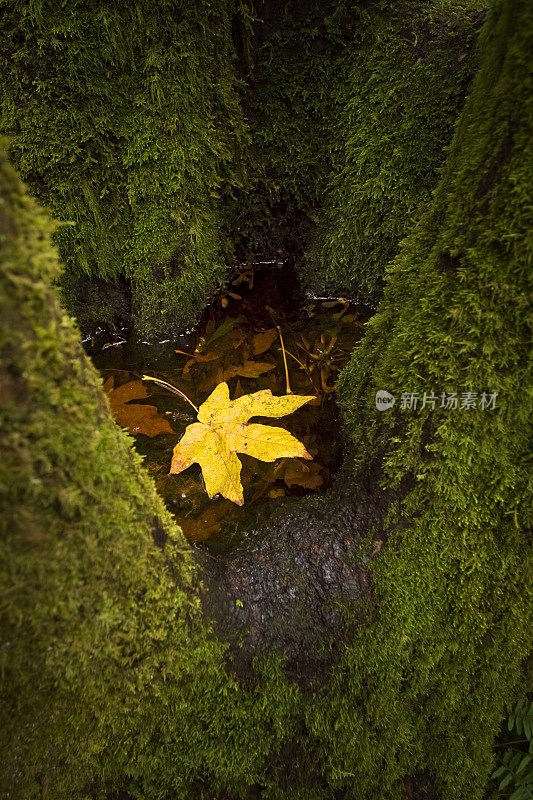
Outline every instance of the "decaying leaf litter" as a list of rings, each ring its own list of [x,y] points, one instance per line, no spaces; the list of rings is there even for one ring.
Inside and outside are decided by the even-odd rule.
[[[116,421],[136,437],[136,448],[145,458],[145,465],[154,478],[159,491],[190,542],[205,541],[212,551],[232,546],[240,529],[249,529],[267,516],[278,499],[326,489],[339,462],[341,440],[334,394],[336,377],[363,333],[363,323],[368,317],[367,309],[342,299],[308,300],[300,292],[293,273],[287,268],[273,270],[255,269],[250,263],[241,266],[226,288],[216,296],[193,331],[168,342],[147,344],[130,337],[116,347],[109,347],[109,341],[96,340],[90,354],[101,371]],[[184,401],[155,383],[141,380],[145,373],[178,387],[198,408],[220,384],[228,384],[229,402],[265,389],[278,397],[288,393],[314,398],[290,415],[274,422],[301,442],[312,459],[281,458],[265,463],[245,454],[238,457],[242,463],[243,507],[219,495],[210,500],[198,464],[178,474],[169,474],[173,451],[188,427],[197,422],[195,410]],[[272,419],[254,418],[254,423],[272,424]]]

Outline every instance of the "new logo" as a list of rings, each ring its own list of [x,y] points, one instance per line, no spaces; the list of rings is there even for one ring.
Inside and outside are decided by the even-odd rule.
[[[380,390],[376,392],[375,400],[376,408],[380,411],[384,411],[392,407],[395,402],[395,398],[392,394],[384,390]]]

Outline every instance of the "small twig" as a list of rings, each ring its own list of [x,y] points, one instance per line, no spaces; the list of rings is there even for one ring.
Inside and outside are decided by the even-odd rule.
[[[527,743],[527,741],[524,737],[524,739],[517,740],[513,740],[509,742],[504,742],[499,744],[495,744],[494,746],[495,748],[500,747],[507,747],[511,745],[518,744],[523,744]]]
[[[300,366],[307,374],[308,370],[307,367],[295,356],[289,351],[285,349],[285,353],[293,358]],[[282,348],[278,348],[278,350],[282,350]]]
[[[195,354],[191,354],[185,351],[183,351],[176,349],[175,352],[181,354],[185,355],[189,357],[195,358]]]
[[[188,397],[186,394],[176,387],[169,383],[160,379],[155,378],[151,376],[143,375],[142,380],[152,381],[160,385],[173,393],[178,395],[192,406],[195,410],[198,415],[199,409],[195,405]]]
[[[48,792],[49,782],[49,777],[47,773],[42,773],[40,777],[41,789],[40,794],[41,800],[45,800]]]
[[[287,355],[291,356],[300,366],[305,372],[307,378],[312,385],[314,390],[318,394],[316,395],[320,394],[320,389],[315,383],[312,376],[312,372],[301,362],[289,351],[285,351]]]
[[[301,349],[310,357],[316,360],[319,360],[320,356],[317,355],[312,353],[298,342],[296,342],[296,345]]]
[[[292,394],[290,386],[287,362],[283,338],[280,326],[276,325],[279,335],[282,348],[284,363],[286,379],[286,394]]]

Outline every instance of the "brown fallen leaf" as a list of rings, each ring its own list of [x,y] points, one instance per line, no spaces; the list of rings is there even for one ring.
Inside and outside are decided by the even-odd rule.
[[[105,383],[103,388],[108,397],[112,414],[117,423],[134,435],[141,434],[151,437],[161,434],[173,434],[174,432],[167,420],[159,414],[155,406],[149,405],[130,403],[131,400],[142,399],[149,396],[147,390],[141,381],[132,381],[114,389],[114,381],[111,376]]]
[[[246,338],[244,332],[239,328],[235,328],[228,334],[228,338],[231,342],[234,348],[237,349],[242,343]]]
[[[206,338],[204,346],[207,347],[219,339],[225,336],[241,322],[245,321],[244,317],[240,316],[236,318],[228,317],[208,336],[209,324],[206,330]]]
[[[253,268],[249,267],[242,272],[236,279],[232,281],[232,285],[236,286],[244,282],[247,284],[250,291],[253,287],[253,281],[254,277]]]
[[[340,304],[344,304],[346,301],[342,298],[337,298],[339,299],[335,299],[327,301],[323,301],[322,303],[322,307],[327,309],[332,308]]]
[[[242,296],[233,292],[229,291],[222,296],[220,301],[222,308],[227,308],[229,304],[229,298],[236,300],[242,300]]]
[[[204,541],[220,531],[223,523],[227,521],[229,509],[227,502],[219,502],[209,507],[196,519],[189,517],[176,517],[176,520],[188,541],[193,542]]]
[[[323,476],[320,474],[322,469],[321,465],[315,462],[307,464],[297,461],[290,461],[285,468],[283,478],[284,482],[290,487],[296,485],[309,489],[318,489],[323,483]]]
[[[109,395],[111,405],[117,406],[135,399],[140,399],[148,397],[148,393],[145,386],[141,380],[127,382],[115,389],[114,386],[114,379],[111,375],[106,381],[103,386],[104,392]]]
[[[343,324],[354,324],[359,327],[364,328],[364,323],[358,319],[357,315],[353,314],[347,314],[342,317]]]
[[[273,392],[277,392],[282,386],[282,378],[274,373],[271,372],[268,377],[270,388]]]
[[[228,368],[223,368],[219,362],[214,363],[216,364],[209,365],[207,366],[212,368],[206,368],[202,378],[197,383],[196,387],[197,391],[203,394],[212,391],[213,387],[219,383],[227,380],[235,376],[235,369],[233,365]]]
[[[256,378],[265,373],[276,368],[276,365],[268,362],[256,362],[248,360],[241,365],[237,367],[235,374],[243,377],[252,378]]]
[[[335,385],[331,386],[327,383],[328,378],[330,373],[329,369],[322,368],[320,375],[322,391],[327,394],[333,393],[337,387]]]
[[[183,377],[189,374],[191,369],[197,362],[195,358],[190,358],[186,363],[183,368],[182,373]]]
[[[181,350],[176,349],[175,352],[179,354],[187,355],[195,361],[201,363],[208,362],[219,359],[222,354],[214,352],[203,353],[195,352],[191,354]]]
[[[337,321],[341,319],[344,315],[349,310],[350,306],[350,302],[347,300],[342,300],[340,301],[339,301],[342,305],[343,306],[340,312],[333,314],[332,313],[332,318]]]
[[[276,368],[275,364],[264,362],[256,362],[248,360],[239,365],[232,364],[218,371],[216,377],[218,383],[226,381],[236,376],[251,378],[257,378],[266,372]],[[208,389],[204,381],[199,388]]]
[[[264,462],[251,459],[248,459],[246,455],[242,455],[243,464],[247,467],[249,472],[255,473],[258,477],[260,482],[268,484],[272,484],[277,480],[283,478],[283,471],[286,464],[286,459],[281,459],[276,462]]]
[[[255,416],[282,417],[295,411],[314,397],[308,396],[288,395],[276,397],[268,390],[262,390],[231,401],[227,382],[220,383],[198,410],[198,421],[188,426],[183,436],[174,449],[170,473],[180,473],[196,462],[201,466],[207,492],[210,497],[220,494],[238,505],[244,505],[243,488],[240,478],[241,466],[237,453],[245,453],[260,460],[271,462],[278,458],[291,457],[312,458],[303,444],[283,428],[259,424],[249,424],[249,419]]]
[[[272,328],[257,334],[253,337],[253,352],[255,356],[260,355],[267,351],[278,337],[278,332],[277,328]]]

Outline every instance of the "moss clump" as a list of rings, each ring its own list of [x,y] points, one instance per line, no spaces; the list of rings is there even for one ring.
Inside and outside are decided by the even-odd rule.
[[[356,28],[354,42],[345,55],[340,99],[341,107],[328,134],[332,162],[323,191],[325,198],[318,225],[302,271],[304,280],[320,293],[351,293],[373,302],[380,298],[386,264],[396,255],[399,244],[430,199],[447,146],[477,63],[474,46],[482,17],[474,8],[484,3],[458,3],[452,0],[434,4],[404,2],[392,8],[389,3],[373,4]]]
[[[387,548],[373,566],[378,619],[347,654],[345,664],[309,715],[309,726],[328,755],[329,780],[341,787],[357,784],[359,797],[390,797],[405,775],[426,775],[442,800],[480,799],[491,768],[492,745],[504,703],[520,680],[520,664],[531,647],[531,517],[527,490],[530,423],[526,392],[531,383],[526,305],[532,259],[533,117],[533,7],[525,0],[504,0],[494,4],[482,36],[481,67],[455,133],[448,160],[430,206],[387,271],[385,297],[365,339],[342,376],[341,395],[348,431],[358,456],[357,466],[360,476],[380,452],[385,485],[401,488],[406,496],[391,512]],[[497,392],[496,409],[444,410],[440,406],[442,392],[459,392]],[[375,408],[375,393],[382,388],[396,395],[396,406],[382,413]],[[419,393],[418,410],[401,409],[402,392]],[[436,408],[421,407],[424,392],[437,394]]]
[[[191,320],[224,275],[232,250],[225,233],[221,196],[240,182],[239,153],[246,131],[236,92],[231,35],[232,1],[222,0],[207,4],[127,1],[115,7],[105,2],[77,2],[65,5],[43,0],[39,2],[4,2],[0,24],[0,66],[4,79],[1,108],[2,129],[12,135],[11,158],[37,198],[63,223],[54,234],[67,269],[67,298],[76,310],[72,290],[78,276],[89,275],[113,281],[124,275],[131,283],[137,326],[144,332],[168,331]]]

